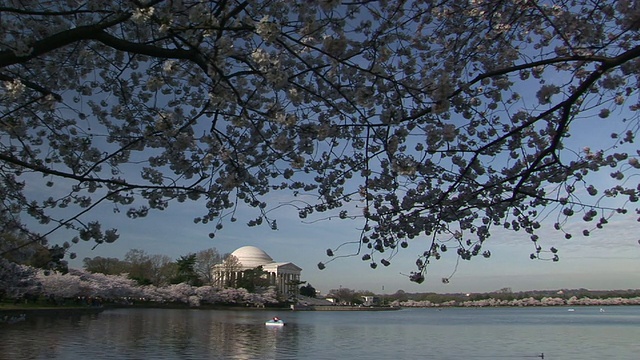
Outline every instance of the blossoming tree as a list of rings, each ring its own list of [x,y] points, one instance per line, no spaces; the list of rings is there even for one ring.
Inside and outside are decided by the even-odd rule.
[[[391,255],[419,237],[428,240],[418,251],[417,268],[410,279],[421,283],[428,263],[451,248],[460,259],[491,255],[483,244],[495,226],[529,233],[535,247],[531,258],[549,257],[557,260],[557,249],[542,250],[536,234],[541,218],[553,213],[556,229],[571,237],[564,224],[579,215],[585,222],[583,235],[606,224],[611,212],[621,212],[638,199],[638,184],[628,179],[640,169],[634,141],[637,130],[640,9],[633,1],[572,0],[366,1],[181,0],[47,1],[7,1],[0,9],[0,182],[0,206],[14,214],[28,214],[51,229],[76,228],[79,240],[112,243],[119,235],[91,218],[91,209],[104,202],[134,219],[173,203],[199,199],[207,204],[195,222],[212,225],[211,237],[227,218],[234,222],[237,207],[244,204],[257,210],[249,225],[278,226],[267,214],[267,194],[278,189],[293,196],[314,195],[294,202],[302,219],[320,213],[342,218],[362,218],[361,253],[372,267],[389,264]],[[569,137],[593,119],[609,140],[597,145],[573,143]],[[611,175],[610,184],[591,180],[602,168]],[[55,196],[40,198],[32,189],[48,185]]]
[[[0,300],[5,298],[19,298],[27,293],[34,292],[37,288],[38,283],[35,280],[35,269],[24,265],[19,265],[2,258],[0,258]]]

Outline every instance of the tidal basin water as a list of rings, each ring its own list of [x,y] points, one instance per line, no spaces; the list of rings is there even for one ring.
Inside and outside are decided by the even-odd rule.
[[[267,310],[261,311],[135,309],[107,310],[98,314],[35,317],[13,324],[0,324],[0,359],[332,359],[541,359],[544,353],[544,359],[640,359],[640,307],[636,306],[605,307],[603,312],[597,307],[576,307],[572,312],[565,307],[529,308],[487,308],[407,309],[375,312],[355,311],[313,311],[299,312]],[[276,315],[284,319],[288,324],[282,328],[264,326],[264,321]]]

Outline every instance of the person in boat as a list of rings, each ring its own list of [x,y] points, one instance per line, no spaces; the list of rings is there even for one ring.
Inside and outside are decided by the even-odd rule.
[[[272,320],[276,322],[280,321],[280,320],[276,315]]]

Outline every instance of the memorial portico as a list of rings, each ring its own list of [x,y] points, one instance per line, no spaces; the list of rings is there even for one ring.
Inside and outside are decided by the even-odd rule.
[[[275,262],[265,251],[253,246],[244,246],[234,251],[231,255],[235,257],[238,261],[237,266],[230,269],[223,264],[215,265],[213,270],[216,281],[215,285],[222,287],[226,284],[234,284],[238,279],[242,278],[244,271],[254,269],[260,266],[267,273],[266,276],[271,286],[275,286],[278,292],[282,294],[295,294],[300,280],[301,268],[290,262]]]

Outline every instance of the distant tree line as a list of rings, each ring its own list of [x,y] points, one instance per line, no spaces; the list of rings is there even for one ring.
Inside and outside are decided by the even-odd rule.
[[[514,292],[509,288],[504,288],[493,292],[477,293],[436,293],[432,292],[422,293],[410,293],[400,290],[392,294],[376,294],[367,290],[355,290],[345,287],[329,290],[326,296],[335,299],[336,304],[347,305],[358,305],[364,303],[363,296],[376,296],[381,304],[393,304],[399,306],[421,306],[418,304],[430,304],[427,306],[467,306],[487,303],[488,304],[525,304],[544,303],[548,305],[551,299],[558,304],[577,304],[576,299],[604,300],[609,299],[631,299],[635,300],[640,298],[640,289],[620,290],[593,290],[583,289],[539,290]]]
[[[341,287],[337,289],[332,289],[327,293],[327,297],[335,299],[336,303],[343,305],[358,305],[363,303],[363,296],[372,296],[376,294],[368,290],[354,290],[349,288]]]
[[[567,301],[572,298],[579,298],[602,299],[617,298],[628,299],[640,297],[640,289],[616,290],[591,290],[582,288],[578,289],[540,290],[514,292],[509,288],[504,288],[497,291],[481,293],[435,293],[431,292],[427,293],[407,293],[402,290],[398,290],[395,294],[384,295],[385,299],[390,302],[397,302],[401,303],[409,301],[424,302],[429,302],[434,304],[453,303],[461,303],[469,301],[478,301],[491,299],[501,301],[510,301],[528,299],[540,300],[551,297]]]
[[[221,255],[215,248],[212,248],[181,256],[176,261],[165,255],[151,255],[140,249],[132,249],[125,254],[124,260],[100,256],[83,259],[83,266],[86,271],[93,273],[99,273],[107,275],[116,275],[127,274],[128,278],[134,280],[140,285],[168,286],[167,285],[184,283],[194,286],[207,286],[220,285],[219,279],[215,278],[215,273],[211,271],[214,266],[221,265],[228,271],[239,271],[241,265],[236,257],[228,253]],[[250,292],[270,286],[269,281],[263,268],[260,266],[253,269],[242,270],[243,275],[233,282],[227,281],[221,285],[227,288],[243,288]],[[299,293],[304,296],[316,297],[316,290],[309,284],[299,287]],[[306,282],[300,282],[296,285],[306,284]]]
[[[220,283],[211,270],[215,265],[222,265],[226,271],[239,271],[241,265],[236,257],[229,253],[221,254],[215,247],[181,256],[175,260],[166,255],[148,253],[140,249],[131,249],[125,254],[124,259],[98,256],[92,258],[88,257],[83,259],[83,267],[88,273],[110,275],[123,275],[141,285],[152,285],[159,287],[185,283],[194,287],[220,285],[224,288],[244,288],[250,293],[269,286],[265,271],[261,267],[243,270],[243,276],[235,282]],[[37,269],[50,270],[60,274],[66,274],[69,270],[64,255],[70,244],[48,246],[46,237],[34,243],[25,232],[20,231],[19,224],[14,218],[5,212],[0,211],[0,275],[0,298],[6,293],[5,289],[16,283],[23,282],[22,277],[27,278]],[[315,297],[316,290],[310,284],[300,287],[300,293],[306,296]],[[20,266],[27,266],[31,271],[18,271]],[[3,251],[7,249],[14,249],[11,251]]]
[[[163,286],[171,284],[186,283],[194,286],[213,285],[214,280],[211,269],[215,265],[223,263],[231,254],[221,255],[215,248],[212,248],[181,256],[176,261],[165,255],[151,254],[139,249],[131,249],[125,255],[123,260],[116,258],[98,256],[93,258],[83,258],[83,266],[86,271],[93,273],[100,273],[108,275],[114,275],[127,274],[129,278],[135,280],[141,285],[148,285]]]

